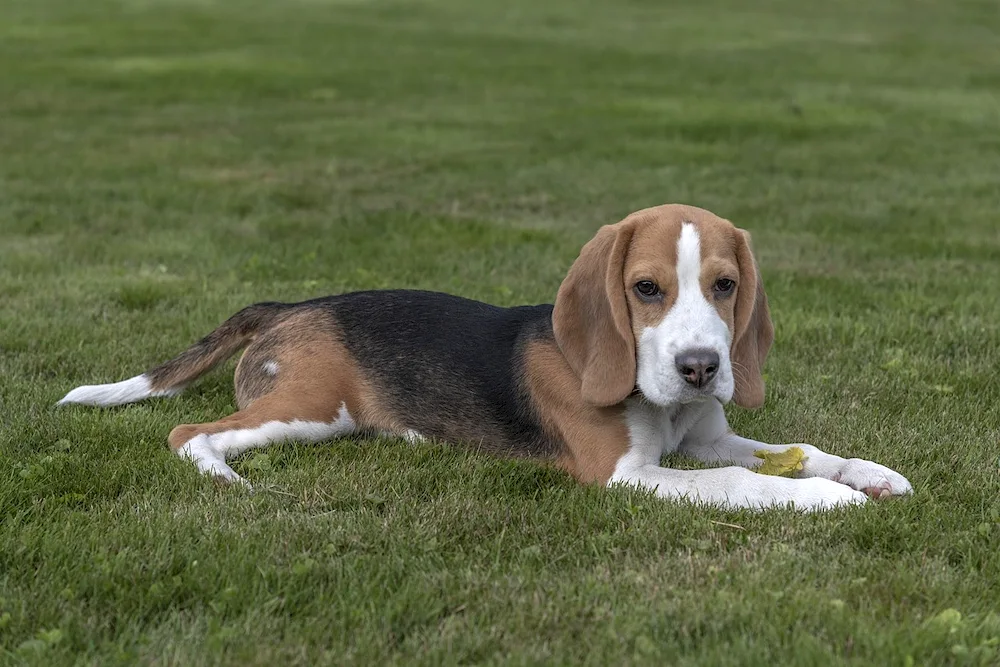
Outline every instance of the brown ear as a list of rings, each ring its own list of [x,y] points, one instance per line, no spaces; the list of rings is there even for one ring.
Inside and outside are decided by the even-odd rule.
[[[581,381],[583,398],[589,403],[600,406],[614,405],[625,399],[634,389],[636,378],[635,344],[624,286],[623,267],[635,226],[631,221],[603,226],[594,238],[584,246],[561,285],[556,299],[552,318],[555,340],[562,353]]]
[[[774,333],[764,286],[755,260],[751,250],[749,233],[737,229],[737,253],[740,275],[735,313],[735,327],[731,356],[735,382],[734,403],[747,408],[758,408],[764,403],[765,387],[762,373],[766,358],[772,344]]]

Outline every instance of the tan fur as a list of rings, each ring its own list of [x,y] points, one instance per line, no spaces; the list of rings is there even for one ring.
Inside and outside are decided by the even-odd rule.
[[[602,227],[594,238],[584,246],[558,291],[552,318],[555,339],[566,360],[581,380],[581,392],[585,400],[595,405],[613,405],[621,402],[634,388],[636,375],[635,360],[635,344],[622,276],[624,262],[636,224],[624,221],[618,224]]]
[[[337,419],[343,404],[360,429],[388,433],[401,432],[391,415],[384,408],[362,372],[332,331],[328,322],[322,320],[313,312],[308,311],[287,318],[259,336],[247,349],[237,368],[236,383],[240,410],[235,414],[211,423],[177,426],[167,438],[172,449],[177,449],[197,435],[218,433],[226,430],[255,428],[269,421],[289,422],[295,420],[329,423]],[[262,369],[263,360],[276,361],[279,370],[276,377],[266,376]],[[261,393],[266,385],[273,387],[269,392]]]
[[[526,379],[528,388],[536,403],[543,428],[550,436],[564,443],[564,451],[557,457],[556,464],[582,482],[606,484],[614,471],[616,463],[626,451],[629,443],[627,431],[623,417],[624,409],[621,404],[608,407],[596,406],[582,398],[581,382],[558,347],[550,341],[536,341],[528,345],[525,351]]]
[[[733,400],[738,405],[748,408],[758,408],[764,403],[765,389],[762,371],[774,337],[774,331],[762,278],[751,250],[749,234],[737,229],[738,234],[737,249],[741,280],[737,298],[733,345],[731,351],[731,358],[736,382]]]
[[[623,276],[620,287],[627,301],[631,317],[631,330],[636,341],[645,328],[656,326],[673,306],[676,301],[678,286],[676,270],[676,249],[681,230],[681,224],[665,224],[660,215],[643,215],[635,214],[625,219],[636,226],[627,260],[622,269]],[[662,294],[660,299],[651,302],[640,299],[632,288],[637,282],[650,279],[660,287]]]

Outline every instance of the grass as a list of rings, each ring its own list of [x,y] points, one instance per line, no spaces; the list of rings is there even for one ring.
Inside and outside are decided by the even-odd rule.
[[[719,664],[998,664],[1000,660],[1000,225],[1000,79],[996,67],[1000,18],[992,2],[804,1],[421,1],[8,0],[0,6],[0,652],[0,664]],[[738,432],[772,442],[810,441],[831,452],[876,460],[904,473],[917,487],[912,499],[823,514],[726,512],[658,501],[639,493],[583,488],[553,470],[436,447],[344,439],[318,446],[286,445],[245,456],[234,464],[261,492],[217,488],[167,451],[164,437],[175,423],[214,419],[232,410],[231,372],[215,373],[181,398],[109,410],[55,409],[52,403],[77,384],[126,378],[172,355],[246,303],[390,286],[438,289],[505,305],[549,301],[580,246],[600,224],[667,200],[701,204],[753,231],[777,329],[765,409],[729,412]]]

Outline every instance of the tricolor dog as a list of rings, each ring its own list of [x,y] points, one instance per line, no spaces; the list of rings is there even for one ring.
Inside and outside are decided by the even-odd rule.
[[[502,308],[449,295],[418,291],[371,291],[344,294],[297,303],[259,303],[242,310],[175,359],[124,382],[75,388],[60,402],[107,406],[176,394],[225,359],[246,347],[235,372],[236,413],[211,423],[178,425],[168,436],[170,447],[208,475],[245,483],[225,461],[241,452],[282,440],[319,441],[356,432],[397,435],[411,442],[426,438],[475,445],[497,453],[537,458],[560,467],[583,483],[638,485],[667,498],[685,498],[721,506],[754,508],[790,504],[806,511],[912,492],[910,483],[897,472],[867,460],[842,458],[803,444],[807,458],[797,479],[753,473],[757,450],[783,451],[788,445],[769,445],[738,436],[729,430],[722,406],[730,401],[751,409],[764,403],[762,368],[774,338],[767,299],[746,232],[707,211],[682,205],[666,205],[634,212],[619,223],[602,227],[583,248],[559,289],[554,305]],[[702,461],[735,465],[699,470],[662,468],[661,455],[675,451]]]

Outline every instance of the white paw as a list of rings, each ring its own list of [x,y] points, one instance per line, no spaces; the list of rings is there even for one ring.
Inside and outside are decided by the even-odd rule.
[[[865,493],[873,498],[879,498],[912,493],[913,489],[911,484],[905,477],[885,466],[869,461],[855,458],[847,460],[831,478],[833,481]]]
[[[248,491],[253,491],[252,485],[244,478],[239,475],[227,465],[224,470],[217,469],[213,469],[209,471],[202,471],[206,474],[210,475],[217,482],[224,485],[237,485],[242,487]]]
[[[829,509],[840,506],[863,504],[869,500],[868,495],[843,484],[823,478],[809,478],[805,479],[790,480],[796,482],[791,499],[797,509],[807,511],[813,511]]]
[[[177,450],[179,456],[194,463],[200,472],[223,484],[238,484],[251,491],[253,487],[226,463],[225,457],[212,447],[210,439],[205,435],[198,435]]]

